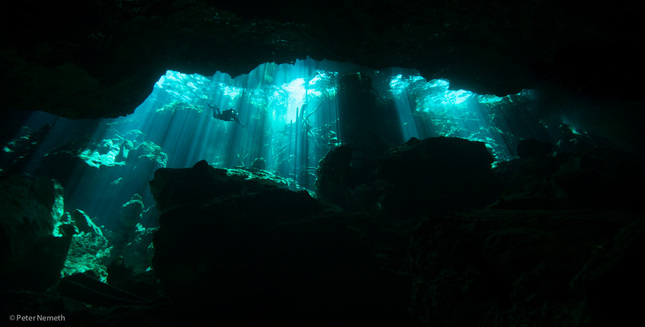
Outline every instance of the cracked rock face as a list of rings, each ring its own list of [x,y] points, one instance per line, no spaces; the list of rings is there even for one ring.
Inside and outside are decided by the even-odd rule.
[[[374,68],[396,67],[417,68],[427,79],[442,78],[450,80],[452,88],[488,94],[507,95],[528,88],[539,88],[549,92],[556,90],[587,96],[634,97],[638,87],[623,82],[630,76],[642,75],[642,36],[635,35],[638,9],[610,4],[575,4],[571,1],[536,1],[518,2],[500,1],[398,1],[316,1],[296,4],[292,1],[265,1],[260,4],[249,1],[102,1],[94,0],[47,4],[16,3],[2,12],[21,24],[3,30],[3,44],[0,48],[0,65],[5,73],[0,79],[8,107],[26,110],[41,110],[72,118],[116,117],[130,113],[148,96],[156,80],[168,69],[209,75],[218,70],[234,75],[247,73],[262,62],[284,63],[308,56],[317,60],[347,61]],[[617,81],[608,85],[606,80]]]

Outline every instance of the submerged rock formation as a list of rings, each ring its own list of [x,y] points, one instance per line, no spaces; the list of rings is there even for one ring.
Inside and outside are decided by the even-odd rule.
[[[36,131],[22,135],[18,135],[5,144],[2,150],[3,153],[0,160],[0,178],[19,172],[23,169],[28,161],[33,157],[53,126],[46,124]]]
[[[208,321],[229,324],[273,323],[291,325],[335,325],[340,321],[354,325],[439,326],[447,325],[514,326],[538,325],[621,326],[639,318],[638,302],[632,300],[645,290],[638,267],[645,242],[645,220],[635,195],[619,187],[627,180],[640,186],[645,180],[639,159],[598,148],[550,156],[542,143],[518,159],[490,168],[491,158],[482,144],[448,137],[411,141],[374,158],[359,157],[367,171],[355,171],[351,148],[342,146],[329,154],[320,164],[320,199],[258,169],[217,169],[202,161],[187,169],[159,168],[149,185],[161,214],[158,231],[137,226],[122,254],[108,265],[108,284],[99,281],[106,271],[93,271],[64,277],[54,289],[42,290],[59,279],[50,277],[46,286],[27,264],[20,271],[30,272],[16,279],[15,270],[3,270],[3,281],[16,280],[35,292],[0,292],[11,297],[10,310],[19,309],[26,314],[58,310],[77,322],[101,320],[107,326],[135,320],[152,324]],[[41,180],[14,177],[2,181],[3,194],[14,194],[0,202],[5,212],[18,212],[22,218],[31,212],[11,205],[22,198],[45,217],[51,211],[51,184]],[[76,211],[64,225],[79,230],[71,254],[81,259],[84,250],[94,251],[97,261],[103,254],[91,245],[100,245],[90,219]],[[52,277],[62,266],[50,256],[39,273]],[[41,238],[51,240],[51,215],[40,224]],[[8,236],[20,228],[5,222],[18,216],[4,215],[2,227]],[[137,197],[124,207],[132,209],[136,218],[142,212]],[[136,219],[124,219],[124,224],[133,227]],[[11,240],[8,253],[17,248]],[[46,309],[31,305],[42,302]]]
[[[117,229],[121,207],[116,206],[106,207],[99,211],[92,211],[91,199],[83,195],[69,196],[81,192],[86,194],[88,189],[100,189],[104,198],[119,204],[129,201],[134,193],[145,194],[148,181],[155,169],[165,167],[168,162],[168,156],[160,146],[140,135],[139,131],[131,130],[122,134],[108,123],[93,122],[98,131],[74,130],[88,124],[74,124],[68,122],[69,126],[62,137],[56,138],[39,149],[39,153],[32,161],[39,163],[30,170],[35,176],[53,178],[64,186],[67,197],[67,203],[70,208],[79,208],[98,218],[97,222],[111,229]]]
[[[79,232],[84,232],[94,234],[103,237],[102,231],[86,213],[79,209],[75,209],[70,215],[72,220],[74,224],[77,228]]]
[[[350,323],[395,323],[405,318],[405,305],[400,300],[405,298],[406,288],[397,274],[379,270],[372,246],[364,234],[367,229],[376,229],[376,221],[364,215],[344,212],[314,199],[305,191],[294,192],[271,180],[248,179],[236,172],[212,168],[203,161],[188,169],[159,169],[151,183],[153,193],[162,212],[159,229],[154,237],[155,255],[153,261],[154,272],[174,302],[179,304],[181,309],[203,318],[204,310],[216,321],[241,324],[274,322],[291,324],[324,325],[342,321]]]
[[[411,306],[415,314],[425,325],[502,326],[549,325],[593,326],[597,324],[619,326],[636,318],[638,314],[632,299],[645,285],[635,273],[637,262],[631,256],[642,249],[644,216],[619,209],[546,210],[483,209],[457,213],[449,216],[426,220],[413,232],[410,246],[411,273],[414,289]]]
[[[71,214],[66,213],[68,223],[75,228],[76,233],[72,236],[72,242],[68,251],[64,269],[62,271],[62,276],[68,276],[77,273],[90,271],[101,278],[105,279],[106,275],[105,268],[113,247],[109,245],[108,240],[103,234],[103,232],[86,213],[79,209],[75,209]]]
[[[380,154],[369,157],[354,155],[352,146],[344,146],[334,149],[322,160],[318,169],[317,190],[320,197],[347,209],[356,210],[368,210],[381,207],[389,217],[402,219],[426,217],[430,215],[444,214],[456,209],[481,208],[495,201],[500,193],[496,177],[491,169],[493,159],[483,143],[456,138],[439,137],[420,140],[414,138],[402,145]]]
[[[9,289],[43,291],[58,281],[71,241],[74,230],[67,225],[59,230],[60,220],[63,214],[63,190],[60,184],[54,180],[48,179],[42,179],[18,175],[13,175],[9,178],[0,181],[0,237],[2,249],[2,255],[0,259],[0,290]]]
[[[330,323],[340,316],[358,323],[392,321],[404,325],[524,325],[533,323],[587,325],[601,324],[613,325],[633,316],[628,298],[617,298],[615,287],[635,286],[634,293],[644,288],[632,271],[636,263],[631,256],[643,245],[640,227],[643,217],[628,204],[629,196],[618,202],[606,192],[595,196],[595,202],[588,202],[599,188],[572,188],[579,175],[604,176],[599,185],[617,182],[628,176],[645,181],[627,158],[595,165],[583,164],[584,170],[569,168],[571,157],[593,162],[599,156],[584,152],[546,157],[541,143],[532,154],[492,169],[492,159],[482,144],[457,139],[437,138],[409,142],[360,167],[374,167],[374,173],[353,170],[351,147],[334,149],[320,164],[318,186],[322,197],[350,210],[341,209],[301,192],[293,192],[274,182],[250,178],[249,174],[213,168],[202,162],[189,169],[159,169],[150,185],[162,212],[159,231],[155,235],[154,270],[171,298],[186,305],[185,312],[197,313],[206,306],[199,298],[209,296],[209,306],[221,307],[220,320],[239,319],[239,313],[249,310],[271,321],[293,323],[311,322],[311,317]],[[630,168],[612,176],[606,168],[617,165]],[[606,302],[609,295],[622,305]],[[625,279],[614,279],[622,273]]]
[[[168,156],[158,145],[148,140],[137,140],[131,136],[123,137],[116,132],[112,132],[107,134],[102,138],[91,137],[86,135],[69,139],[46,152],[42,158],[42,162],[35,174],[55,178],[65,185],[69,182],[76,182],[82,178],[93,178],[99,180],[106,175],[123,175],[132,169],[147,174],[157,168],[166,167]]]

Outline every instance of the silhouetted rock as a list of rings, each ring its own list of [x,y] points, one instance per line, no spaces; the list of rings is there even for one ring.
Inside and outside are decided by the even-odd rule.
[[[449,79],[455,89],[466,89],[482,94],[508,95],[536,85],[555,86],[574,93],[594,96],[607,95],[638,100],[638,83],[603,83],[643,75],[641,40],[635,27],[639,13],[633,6],[617,6],[610,3],[583,7],[564,1],[547,0],[529,4],[495,0],[485,4],[455,1],[428,2],[418,1],[395,2],[377,1],[366,11],[364,6],[348,0],[340,0],[331,5],[326,1],[297,2],[292,0],[257,3],[252,1],[216,2],[199,0],[179,2],[158,1],[151,3],[89,0],[50,4],[15,3],[10,13],[24,27],[6,35],[2,66],[5,73],[0,80],[5,86],[7,107],[28,110],[35,108],[72,118],[116,117],[130,113],[146,98],[154,84],[166,69],[209,75],[218,70],[234,76],[245,74],[262,62],[284,63],[306,57],[356,63],[368,67],[409,67],[417,69],[428,79],[439,78]]]
[[[96,276],[88,272],[83,273],[78,273],[62,278],[57,288],[61,295],[78,300],[91,305],[102,306],[131,305],[147,305],[152,304],[150,300],[129,292],[124,291],[120,289],[99,281]]]
[[[122,205],[121,214],[119,218],[119,222],[123,229],[130,231],[140,222],[144,207],[141,195],[136,193],[132,196],[131,200]]]
[[[538,158],[547,156],[553,149],[553,145],[549,143],[534,139],[521,140],[517,147],[517,152],[519,157],[523,159],[532,158]]]
[[[333,150],[322,160],[318,169],[317,191],[321,198],[348,209],[357,210],[369,210],[380,207],[391,217],[403,218],[418,217],[430,214],[445,214],[451,210],[483,207],[495,201],[499,193],[496,177],[491,170],[493,159],[483,143],[456,138],[437,137],[422,140],[414,139],[381,155],[370,158],[361,158],[361,167],[354,170],[351,146],[344,146]]]
[[[570,200],[578,206],[609,206],[636,209],[641,207],[640,193],[633,186],[645,184],[645,173],[642,168],[644,163],[641,159],[621,153],[615,150],[603,148],[572,153],[552,176],[555,183],[566,193]]]
[[[135,193],[130,200],[122,205],[118,220],[115,225],[110,235],[110,244],[114,245],[110,256],[113,259],[122,254],[123,250],[131,243],[135,236],[139,231],[138,226],[142,228],[140,223],[144,209],[142,198],[138,193]]]
[[[150,269],[152,265],[152,260],[154,253],[154,247],[152,243],[154,233],[156,232],[157,228],[143,228],[141,224],[137,224],[130,237],[121,252],[125,265],[135,273],[135,274],[142,273]]]
[[[380,205],[390,214],[399,217],[444,214],[457,209],[466,209],[483,207],[495,201],[499,193],[496,183],[496,179],[491,170],[491,164],[495,161],[482,142],[475,142],[457,138],[438,137],[426,139],[406,144],[392,150],[381,159],[378,170],[379,178],[386,182],[385,191]]]
[[[583,293],[588,298],[589,308],[593,314],[594,319],[608,326],[622,326],[627,325],[640,318],[640,301],[633,301],[645,292],[645,281],[642,276],[641,271],[642,254],[645,249],[645,216],[636,214],[635,219],[626,224],[622,225],[622,229],[612,238],[608,238],[604,243],[596,244],[590,258],[577,276],[571,281],[570,285],[573,290]],[[624,219],[619,213],[604,216],[616,225]],[[614,229],[606,232],[606,236],[612,236]]]
[[[101,230],[92,220],[85,212],[79,209],[74,209],[70,215],[71,218],[78,230],[81,232],[93,233],[99,236],[104,236]]]
[[[60,184],[54,180],[37,178],[13,174],[10,178],[0,181],[0,243],[2,247],[0,261],[0,289],[31,290],[42,291],[56,283],[60,277],[60,273],[66,258],[74,229],[69,225],[64,225],[59,231],[58,226],[63,213],[63,190]]]
[[[150,183],[151,190],[160,212],[164,212],[179,204],[184,205],[191,203],[199,204],[206,200],[214,199],[224,199],[241,194],[252,194],[259,191],[276,190],[288,190],[292,187],[279,179],[269,175],[237,169],[222,169],[210,167],[206,161],[200,161],[189,169],[159,169],[155,171],[154,178]],[[298,202],[291,204],[296,207],[312,203],[312,201],[302,203]],[[305,199],[311,199],[305,191],[297,193],[306,195]],[[212,187],[214,183],[218,187]],[[249,182],[243,183],[246,179]]]
[[[188,169],[158,169],[151,183],[152,190],[162,212],[159,229],[154,237],[155,255],[153,259],[154,272],[173,301],[192,314],[203,317],[206,313],[216,321],[237,323],[268,322],[324,325],[341,321],[349,323],[394,323],[409,320],[404,304],[409,293],[403,280],[394,273],[381,270],[365,231],[376,228],[377,221],[362,214],[353,214],[326,206],[312,198],[305,191],[293,192],[275,181],[258,179],[239,171],[212,168],[203,161]]]
[[[411,278],[414,284],[412,310],[425,326],[446,325],[475,326],[557,325],[620,326],[640,316],[633,298],[645,290],[641,276],[637,273],[638,255],[643,249],[642,215],[614,209],[604,210],[510,210],[484,209],[457,213],[446,217],[429,219],[423,222],[413,234],[410,251],[412,265]]]
[[[351,169],[352,149],[350,146],[339,146],[329,151],[319,163],[316,171],[317,177],[315,184],[317,194],[321,198],[346,208],[354,206],[351,190],[354,186],[354,182]]]
[[[645,173],[642,169],[643,163],[642,159],[607,148],[596,148],[572,153],[563,153],[553,157],[530,157],[506,162],[496,169],[504,183],[502,196],[495,206],[499,208],[529,209],[610,207],[626,209],[636,209],[640,207],[640,193],[634,191],[629,185],[640,185],[645,183]]]
[[[161,289],[158,284],[153,271],[134,271],[137,269],[131,269],[126,263],[123,257],[119,257],[111,262],[107,267],[108,275],[107,281],[109,285],[149,299],[155,299],[159,298]]]

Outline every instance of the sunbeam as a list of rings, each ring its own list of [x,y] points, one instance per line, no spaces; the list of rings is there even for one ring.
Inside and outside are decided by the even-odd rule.
[[[129,116],[99,120],[70,120],[35,111],[17,138],[48,125],[52,126],[38,152],[23,168],[25,173],[52,175],[65,185],[67,207],[81,209],[111,227],[119,216],[122,204],[128,202],[135,193],[141,195],[146,208],[154,207],[147,183],[159,167],[177,168],[189,167],[204,159],[214,167],[262,170],[283,178],[294,188],[313,190],[318,162],[331,149],[341,144],[353,145],[357,154],[373,154],[414,138],[445,136],[484,142],[498,163],[511,159],[520,138],[548,136],[546,125],[525,118],[537,101],[531,90],[504,97],[476,94],[463,90],[451,90],[446,80],[426,80],[413,70],[393,69],[378,71],[347,64],[308,59],[289,64],[264,63],[248,74],[233,78],[221,71],[210,77],[171,71],[160,77],[149,97]],[[145,223],[154,225],[155,218],[152,212]],[[11,151],[11,144],[5,146],[5,152]]]

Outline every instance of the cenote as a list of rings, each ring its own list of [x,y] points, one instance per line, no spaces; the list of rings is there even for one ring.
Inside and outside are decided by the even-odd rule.
[[[71,326],[202,324],[241,326],[278,324],[286,326],[621,326],[639,318],[637,297],[645,289],[639,271],[645,231],[640,194],[633,190],[643,183],[643,103],[637,88],[624,80],[643,71],[638,37],[622,43],[627,22],[606,27],[606,10],[592,6],[496,2],[486,6],[453,0],[434,3],[373,1],[231,3],[201,1],[90,1],[38,6],[25,3],[13,13],[24,22],[20,31],[2,33],[7,40],[1,47],[3,98],[0,134],[0,293],[2,316],[10,325],[36,321],[62,322]]]

